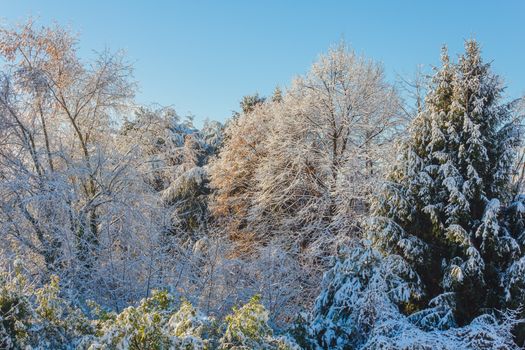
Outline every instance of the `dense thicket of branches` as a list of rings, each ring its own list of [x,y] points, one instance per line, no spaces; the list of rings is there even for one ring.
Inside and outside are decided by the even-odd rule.
[[[470,41],[458,63],[450,62],[447,55],[429,84],[425,100],[420,94],[427,88],[419,78],[413,86],[416,106],[407,106],[402,90],[387,81],[381,64],[356,54],[343,43],[321,54],[308,72],[267,98],[256,95],[243,97],[239,110],[224,124],[208,121],[198,130],[190,117],[180,117],[173,108],[135,105],[132,68],[120,53],[104,51],[88,62],[78,58],[76,37],[60,26],[42,27],[30,22],[21,26],[0,28],[0,311],[0,348],[71,348],[298,349],[411,348],[437,346],[454,348],[515,347],[523,338],[520,322],[524,283],[523,186],[524,170],[519,128],[525,102],[501,103],[502,84],[481,59],[478,43]],[[292,327],[287,337],[275,335]]]

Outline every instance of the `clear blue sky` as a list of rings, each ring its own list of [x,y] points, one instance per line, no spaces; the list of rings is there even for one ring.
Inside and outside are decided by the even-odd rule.
[[[525,1],[323,1],[240,1],[151,1],[74,0],[66,1],[46,0],[0,0],[0,17],[9,23],[22,20],[31,15],[46,23],[54,20],[75,30],[80,34],[80,54],[87,56],[92,50],[113,49],[124,49],[135,68],[135,77],[140,87],[137,102],[148,104],[154,102],[175,107],[179,114],[194,113],[198,125],[205,118],[224,120],[237,107],[241,96],[256,92],[265,95],[270,94],[276,85],[287,86],[293,76],[306,72],[313,61],[332,44],[343,38],[359,52],[382,62],[391,80],[398,74],[410,76],[418,64],[438,64],[441,44],[446,43],[454,56],[461,51],[464,39],[474,37],[481,42],[485,59],[493,61],[494,70],[505,78],[508,98],[525,94]]]

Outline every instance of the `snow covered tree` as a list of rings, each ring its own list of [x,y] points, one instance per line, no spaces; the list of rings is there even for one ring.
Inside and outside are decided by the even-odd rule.
[[[262,227],[268,227],[281,237],[285,231],[294,231],[303,245],[307,245],[318,237],[321,231],[323,235],[334,236],[338,230],[349,232],[358,215],[366,212],[369,186],[381,171],[382,162],[385,158],[386,147],[395,135],[401,123],[398,97],[395,90],[385,82],[383,71],[380,65],[359,56],[341,44],[320,57],[307,75],[296,80],[279,105],[272,131],[266,142],[268,153],[266,160],[257,171],[258,192],[253,213],[259,217],[254,219]]]
[[[368,196],[375,181],[381,176],[386,160],[392,156],[392,143],[402,126],[399,108],[400,101],[395,89],[387,83],[380,65],[359,56],[342,44],[319,58],[307,75],[294,81],[293,86],[284,93],[277,90],[273,98],[256,104],[232,120],[227,127],[225,141],[217,159],[210,164],[211,185],[214,191],[211,207],[219,232],[233,240],[232,255],[241,258],[254,268],[265,269],[265,252],[280,252],[285,260],[298,262],[289,266],[287,277],[276,293],[260,293],[281,311],[287,303],[270,300],[274,294],[292,298],[298,303],[297,307],[310,307],[328,259],[339,242],[357,231],[358,221],[368,210]],[[259,274],[260,281],[275,279],[266,272]],[[284,266],[279,268],[278,274],[286,274]],[[259,289],[266,292],[267,288],[262,282]]]
[[[381,172],[392,140],[402,125],[399,110],[400,102],[396,92],[385,80],[382,67],[378,64],[360,57],[342,44],[320,57],[307,75],[296,80],[291,88],[284,95],[278,88],[272,100],[256,103],[256,107],[244,108],[245,112],[234,120],[228,131],[229,136],[217,162],[211,167],[212,185],[217,189],[216,208],[224,208],[227,202],[241,204],[239,210],[229,213],[239,216],[236,235],[250,237],[256,232],[257,239],[265,241],[278,237],[289,246],[306,248],[320,236],[333,238],[338,230],[348,232],[355,223],[356,213],[366,213],[370,186]],[[239,163],[239,167],[232,167],[226,172],[227,167]],[[217,211],[216,215],[224,215],[225,211]]]
[[[222,144],[222,125],[217,122],[206,122],[202,132],[194,127],[190,118],[181,119],[172,108],[154,108],[140,107],[135,113],[135,117],[125,122],[120,131],[119,142],[123,152],[135,151],[138,161],[139,168],[146,182],[158,192],[165,206],[171,210],[172,224],[172,233],[184,240],[189,239],[193,242],[205,233],[208,219],[208,198],[209,192],[207,171],[205,167],[209,159],[213,157]]]
[[[265,102],[266,98],[265,97],[261,97],[258,93],[256,93],[252,95],[248,95],[243,97],[241,103],[240,101],[240,105],[242,112],[242,113],[247,114],[251,112],[258,106]]]
[[[209,120],[205,120],[204,124],[201,130],[201,132],[203,139],[210,149],[209,152],[212,155],[216,155],[219,151],[223,144],[224,140],[224,125],[217,121]]]
[[[22,256],[31,275],[42,277],[38,283],[45,283],[56,273],[77,303],[88,297],[118,308],[143,295],[147,287],[150,256],[158,256],[158,236],[166,227],[165,213],[155,192],[141,178],[136,154],[119,146],[116,127],[132,102],[134,84],[131,80],[131,69],[120,54],[103,52],[91,62],[85,63],[77,56],[77,41],[71,33],[58,26],[39,28],[35,23],[30,22],[19,27],[0,29],[1,76],[0,81],[0,136],[2,144],[0,151],[0,230],[3,234],[0,247],[2,265],[7,265],[15,255]]]
[[[375,218],[369,235],[376,246],[386,253],[398,254],[411,263],[421,278],[426,296],[413,306],[420,308],[443,293],[454,293],[454,317],[460,325],[466,324],[486,309],[500,308],[505,304],[501,281],[509,267],[522,255],[523,243],[518,234],[505,223],[504,208],[511,200],[510,184],[512,164],[517,143],[515,127],[510,118],[509,105],[498,104],[502,91],[500,79],[490,72],[490,66],[481,61],[479,46],[474,40],[466,41],[465,53],[455,65],[451,64],[445,51],[442,58],[443,65],[434,78],[432,87],[427,97],[425,109],[415,120],[410,141],[406,144],[401,160],[378,199],[374,211]]]
[[[283,93],[280,87],[278,86],[276,86],[273,92],[271,99],[272,102],[277,103],[282,102],[283,98]]]
[[[427,332],[423,336],[432,337],[433,332],[448,332],[464,344],[475,338],[475,343],[463,347],[476,349],[499,344],[507,350],[523,342],[518,336],[514,344],[511,329],[520,334],[518,318],[523,316],[513,310],[523,304],[521,269],[524,259],[522,197],[512,198],[511,179],[515,151],[518,144],[515,120],[511,118],[512,104],[501,104],[502,87],[500,79],[490,71],[490,65],[482,62],[478,43],[470,39],[465,45],[465,52],[456,64],[450,62],[447,52],[443,50],[442,65],[434,76],[423,108],[411,125],[409,138],[402,145],[399,159],[373,203],[373,213],[366,235],[373,249],[377,249],[383,257],[379,259],[392,271],[405,265],[409,274],[396,273],[405,283],[414,282],[414,288],[406,289],[402,298],[393,298],[396,293],[385,292],[395,311],[408,316],[406,321],[420,331]],[[321,326],[314,333],[320,342],[339,339],[337,333],[330,332],[331,324],[341,321],[340,327],[358,327],[360,318],[347,321],[361,302],[351,295],[371,286],[371,282],[362,280],[364,275],[354,276],[355,268],[342,269],[336,266],[328,275],[328,289],[322,293],[314,315],[325,315],[329,327]],[[376,326],[369,339],[376,346],[396,343],[396,332]],[[469,336],[490,318],[501,331],[494,330],[494,343],[483,344],[482,338],[491,339],[490,332]],[[343,264],[353,265],[359,262],[351,253]],[[512,314],[506,322],[497,312],[506,310]],[[388,282],[387,274],[379,272],[378,277]],[[331,294],[342,300],[326,300]],[[405,316],[396,316],[400,325]],[[443,348],[455,348],[451,343]],[[341,310],[337,305],[347,305]],[[343,312],[338,316],[333,312]]]
[[[258,238],[248,225],[248,213],[252,206],[257,187],[255,173],[262,161],[266,156],[266,149],[263,141],[268,137],[274,116],[272,104],[259,104],[251,112],[243,114],[233,119],[228,125],[225,131],[225,144],[215,161],[211,163],[210,168],[211,186],[215,191],[211,206],[212,212],[229,237],[246,246],[247,251],[251,242]]]
[[[104,216],[104,204],[114,200],[112,195],[122,183],[114,180],[109,182],[113,170],[113,176],[123,173],[123,167],[108,156],[112,149],[110,133],[114,116],[124,109],[133,97],[134,85],[129,79],[131,71],[119,54],[103,53],[89,66],[81,62],[76,53],[76,39],[67,31],[59,27],[36,28],[32,21],[18,28],[1,28],[0,33],[0,53],[3,59],[0,105],[5,146],[1,155],[8,166],[3,167],[4,202],[15,201],[17,210],[4,209],[3,214],[6,222],[10,223],[10,231],[35,253],[43,258],[47,270],[56,271],[66,263],[62,249],[66,229],[75,235],[74,242],[76,258],[87,270],[94,265],[102,227],[100,218]],[[8,189],[18,188],[18,192],[10,193]]]
[[[514,188],[516,193],[521,193],[525,192],[525,148],[523,144],[522,144],[518,153],[515,164],[515,170],[513,173],[514,176],[513,181]],[[519,123],[521,128],[525,127],[525,118],[524,120],[525,112],[525,95],[515,102],[516,107],[514,111],[514,117]]]

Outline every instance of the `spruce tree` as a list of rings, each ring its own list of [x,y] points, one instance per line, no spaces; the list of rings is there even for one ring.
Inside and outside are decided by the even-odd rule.
[[[463,325],[487,310],[502,309],[506,302],[503,280],[508,269],[522,254],[524,241],[509,224],[505,216],[510,199],[511,169],[517,143],[515,126],[511,118],[511,105],[499,103],[503,90],[500,80],[481,59],[479,46],[475,40],[468,40],[458,64],[451,64],[445,49],[442,56],[442,67],[435,75],[423,110],[415,120],[409,141],[405,145],[399,164],[392,173],[375,206],[373,224],[368,236],[374,245],[384,253],[400,255],[412,266],[421,279],[424,297],[405,306],[407,312],[425,308],[432,299],[439,300],[452,310],[457,324]]]
[[[365,238],[357,248],[350,249],[325,276],[323,290],[316,303],[309,332],[313,343],[324,348],[343,349],[389,347],[411,348],[406,341],[410,337],[414,349],[441,339],[444,349],[467,348],[472,349],[500,347],[508,350],[523,342],[523,331],[517,320],[525,314],[518,308],[525,303],[525,220],[525,196],[512,197],[511,178],[515,151],[518,145],[518,128],[512,117],[513,104],[500,103],[503,90],[500,80],[481,59],[479,45],[470,39],[465,46],[465,52],[456,63],[451,63],[445,48],[442,53],[442,64],[432,79],[424,107],[412,123],[409,135],[401,146],[399,158],[373,202],[372,214]],[[514,340],[510,330],[519,335]]]

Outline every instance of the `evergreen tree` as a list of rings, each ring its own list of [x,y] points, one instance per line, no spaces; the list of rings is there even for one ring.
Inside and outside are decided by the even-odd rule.
[[[511,168],[516,142],[510,117],[510,106],[498,104],[503,90],[499,78],[490,72],[490,65],[482,62],[478,44],[471,40],[466,42],[465,53],[456,65],[451,65],[445,49],[442,56],[443,66],[435,76],[423,110],[415,120],[411,138],[405,146],[401,161],[391,176],[375,207],[375,216],[369,237],[379,249],[388,254],[398,254],[408,261],[418,273],[424,286],[426,296],[412,305],[417,309],[425,306],[429,300],[446,293],[453,293],[455,320],[461,325],[469,322],[487,308],[502,308],[504,301],[501,283],[502,274],[519,256],[523,243],[503,221],[504,204],[509,202]]]
[[[281,88],[278,86],[276,86],[273,93],[272,98],[272,102],[278,102],[276,103],[282,102],[283,98],[283,96]]]
[[[266,101],[266,97],[262,97],[257,93],[256,93],[252,95],[248,95],[244,96],[239,104],[242,111],[242,113],[247,114],[253,112],[256,107],[262,104]],[[235,112],[233,117],[238,117],[241,113]]]
[[[372,247],[381,252],[385,260],[397,264],[406,264],[415,275],[410,274],[410,281],[418,280],[419,288],[414,288],[403,298],[388,298],[405,314],[409,316],[406,320],[426,332],[443,331],[460,326],[466,326],[465,337],[480,321],[480,317],[498,317],[498,310],[513,309],[523,304],[525,260],[523,256],[524,241],[522,233],[523,207],[522,197],[511,198],[511,170],[517,145],[517,127],[511,118],[512,104],[499,104],[503,90],[500,80],[481,59],[479,46],[474,40],[468,40],[457,64],[451,63],[445,48],[442,54],[442,65],[433,78],[423,109],[412,123],[410,137],[402,146],[399,159],[373,204],[373,213],[366,236]],[[357,307],[350,296],[344,298],[341,293],[352,293],[356,286],[369,285],[360,275],[352,276],[353,271],[342,270],[337,274],[328,274],[325,289],[318,301],[315,317],[325,317],[324,324],[331,324],[335,319],[330,315],[337,309],[350,310]],[[318,339],[334,339],[332,334],[322,327],[313,331]],[[516,323],[502,321],[503,329]],[[334,294],[332,302],[326,298]]]

